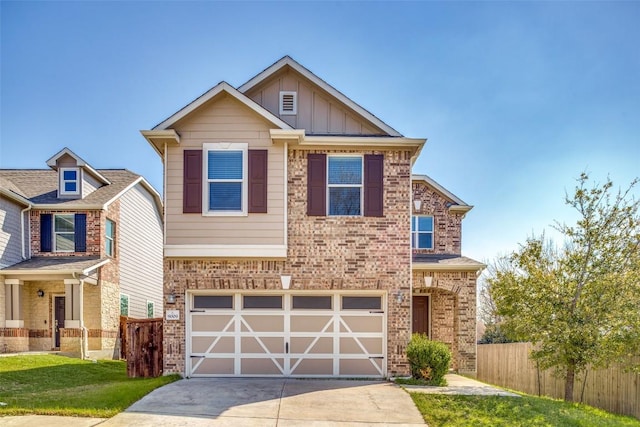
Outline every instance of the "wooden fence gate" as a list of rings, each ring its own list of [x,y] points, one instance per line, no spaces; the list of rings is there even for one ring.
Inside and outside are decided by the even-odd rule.
[[[156,377],[162,375],[163,371],[163,353],[162,349],[163,335],[163,318],[156,318],[152,319],[127,319],[126,347],[127,373],[129,377]]]

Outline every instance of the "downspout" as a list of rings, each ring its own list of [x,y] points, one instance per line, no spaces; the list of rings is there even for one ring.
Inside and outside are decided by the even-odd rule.
[[[21,223],[21,255],[23,260],[27,259],[25,248],[25,237],[24,216],[25,212],[29,212],[32,208],[31,204],[28,207],[22,210],[20,215]],[[31,218],[27,217],[28,222],[29,234],[30,236],[30,219]],[[29,249],[29,256],[30,254],[30,247]]]

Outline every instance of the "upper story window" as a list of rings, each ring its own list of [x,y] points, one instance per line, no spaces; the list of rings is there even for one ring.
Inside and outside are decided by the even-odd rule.
[[[281,91],[279,94],[279,115],[297,115],[297,93],[294,91]]]
[[[58,214],[54,216],[54,252],[75,252],[75,214]]]
[[[40,216],[40,252],[87,252],[86,237],[87,214],[83,213],[53,214],[49,213],[42,213]]]
[[[59,187],[60,191],[59,194],[63,196],[76,195],[80,195],[80,173],[78,168],[60,168],[59,173],[60,180]]]
[[[211,215],[245,215],[247,211],[247,162],[248,143],[211,143],[204,145],[205,155],[204,170],[206,183],[203,196],[206,208],[204,213]]]
[[[433,216],[412,216],[412,226],[411,228],[412,232],[412,248],[417,249],[433,249]]]
[[[105,251],[107,256],[113,257],[115,252],[115,222],[106,218],[105,242]]]
[[[363,171],[363,158],[360,156],[329,156],[328,159],[327,187],[328,215],[337,215],[354,216],[361,215],[362,211]]]

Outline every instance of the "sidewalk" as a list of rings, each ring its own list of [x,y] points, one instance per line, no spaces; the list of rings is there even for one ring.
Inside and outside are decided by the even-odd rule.
[[[416,392],[428,394],[466,395],[498,396],[519,397],[519,395],[504,390],[481,382],[470,378],[455,374],[444,375],[448,385],[444,387],[426,386],[402,385],[408,392]]]

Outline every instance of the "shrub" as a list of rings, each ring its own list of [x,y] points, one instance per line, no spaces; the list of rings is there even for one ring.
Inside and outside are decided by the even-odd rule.
[[[413,334],[406,350],[411,372],[413,378],[420,380],[424,380],[428,385],[445,385],[444,375],[449,371],[451,359],[451,353],[448,347],[442,342],[432,341],[424,334]]]

